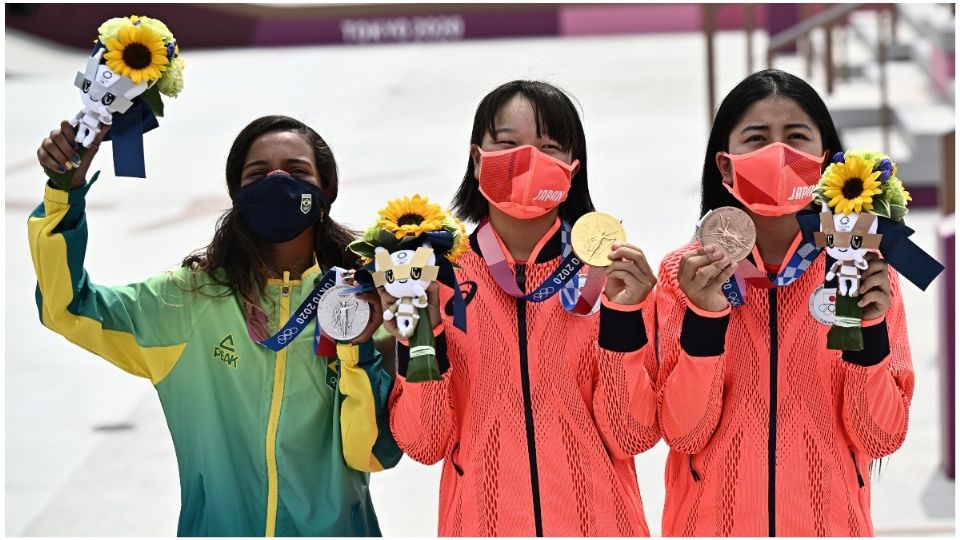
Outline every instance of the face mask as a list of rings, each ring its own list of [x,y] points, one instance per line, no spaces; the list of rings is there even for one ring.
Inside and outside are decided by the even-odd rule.
[[[282,243],[291,240],[316,223],[329,208],[329,201],[320,188],[308,182],[294,178],[286,172],[280,169],[270,172],[267,176],[237,190],[233,201],[243,222],[257,238],[272,243]]]
[[[569,165],[542,152],[532,146],[525,145],[508,150],[489,152],[480,151],[479,189],[486,199],[501,211],[517,219],[530,219],[544,215],[565,200],[570,188],[572,175],[578,164],[577,159]]]
[[[782,143],[776,142],[749,153],[737,155],[722,153],[731,160],[733,185],[724,184],[727,190],[738,200],[754,213],[764,216],[781,216],[795,213],[811,203],[813,190],[820,178],[824,156],[815,156],[798,151]]]

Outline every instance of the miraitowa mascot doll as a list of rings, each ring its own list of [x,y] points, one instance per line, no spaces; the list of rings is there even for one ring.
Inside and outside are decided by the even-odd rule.
[[[435,352],[433,331],[429,321],[427,289],[433,281],[439,281],[456,291],[453,296],[454,326],[466,332],[465,307],[453,269],[453,264],[467,248],[468,242],[465,229],[461,222],[437,205],[418,195],[390,201],[380,212],[377,221],[365,231],[363,238],[350,244],[349,248],[364,259],[365,265],[357,274],[357,281],[363,283],[369,279],[375,287],[381,287],[396,300],[382,315],[388,321],[395,319],[401,337],[409,340],[410,360],[406,376],[408,381],[417,382],[437,380],[441,378]]]
[[[74,84],[79,90],[83,109],[73,117],[71,124],[77,129],[75,143],[81,160],[105,124],[113,127],[104,139],[113,141],[114,167],[117,176],[145,177],[142,134],[158,126],[156,117],[163,116],[163,104],[160,95],[176,97],[183,88],[183,63],[176,40],[165,24],[158,20],[147,17],[133,16],[109,19],[100,26],[93,50],[82,72],[75,73]],[[47,171],[48,176],[61,187],[68,187],[74,173],[72,166],[63,173]]]
[[[812,235],[816,245],[826,250],[829,265],[825,276],[827,283],[836,280],[835,320],[828,334],[827,346],[831,349],[855,351],[863,350],[861,324],[862,310],[857,304],[862,272],[868,268],[866,253],[878,250],[888,263],[923,290],[943,270],[942,266],[909,240],[913,231],[903,224],[910,196],[897,176],[897,166],[885,154],[867,150],[850,150],[834,156],[813,193],[813,201],[820,206],[819,227]],[[809,230],[814,222],[809,214],[797,216],[802,228]]]

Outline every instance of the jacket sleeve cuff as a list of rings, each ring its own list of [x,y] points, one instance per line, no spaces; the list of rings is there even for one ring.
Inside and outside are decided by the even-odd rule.
[[[46,182],[45,199],[63,204],[69,204],[74,205],[82,202],[85,198],[86,194],[92,185],[99,177],[100,171],[96,171],[90,179],[81,186],[67,190],[60,189],[51,179]]]
[[[447,347],[442,323],[434,331],[434,337],[435,341],[434,345],[436,357],[441,376],[449,369],[449,359],[447,353]],[[398,340],[397,349],[397,371],[400,376],[406,377],[407,370],[410,359],[410,353],[409,342],[405,340]]]
[[[636,351],[643,347],[648,341],[643,316],[643,307],[649,307],[652,291],[643,302],[627,306],[608,302],[605,296],[601,297],[600,319],[598,343],[604,349],[616,352],[628,353]]]
[[[725,349],[725,338],[730,316],[731,308],[729,304],[725,310],[718,312],[712,312],[701,310],[688,302],[684,316],[680,338],[681,347],[688,356],[695,357],[709,357],[722,355]]]
[[[844,361],[857,365],[865,367],[873,366],[882,362],[890,353],[890,349],[886,322],[884,318],[880,318],[875,322],[866,326],[862,326],[862,332],[864,347],[862,351],[843,351],[842,356]]]

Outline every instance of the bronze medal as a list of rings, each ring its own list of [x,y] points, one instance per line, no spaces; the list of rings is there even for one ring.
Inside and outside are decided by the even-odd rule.
[[[755,226],[750,216],[743,211],[734,207],[727,206],[715,209],[705,217],[699,231],[701,242],[703,246],[713,245],[727,254],[733,263],[737,263],[747,257],[751,252],[756,239],[756,231]]]

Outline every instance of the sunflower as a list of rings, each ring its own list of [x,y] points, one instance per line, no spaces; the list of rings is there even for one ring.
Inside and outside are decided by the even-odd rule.
[[[468,250],[469,243],[464,224],[460,220],[453,216],[448,215],[446,220],[444,228],[450,231],[453,238],[453,245],[445,257],[452,262],[456,262],[461,255]]]
[[[881,193],[880,183],[876,179],[881,175],[880,171],[873,171],[873,162],[848,153],[843,163],[835,163],[829,167],[822,182],[824,195],[828,200],[828,205],[835,208],[835,212],[846,214],[855,213],[873,209],[873,196]]]
[[[105,45],[108,51],[104,56],[110,69],[120,75],[127,76],[136,84],[158,80],[167,68],[169,61],[166,55],[166,48],[162,38],[153,30],[144,25],[120,28],[115,39],[109,39]]]
[[[379,211],[383,228],[389,232],[394,233],[398,240],[408,235],[418,236],[424,232],[436,231],[442,228],[445,213],[438,204],[432,204],[426,199],[417,194],[412,197],[403,197],[389,202],[386,208]]]

